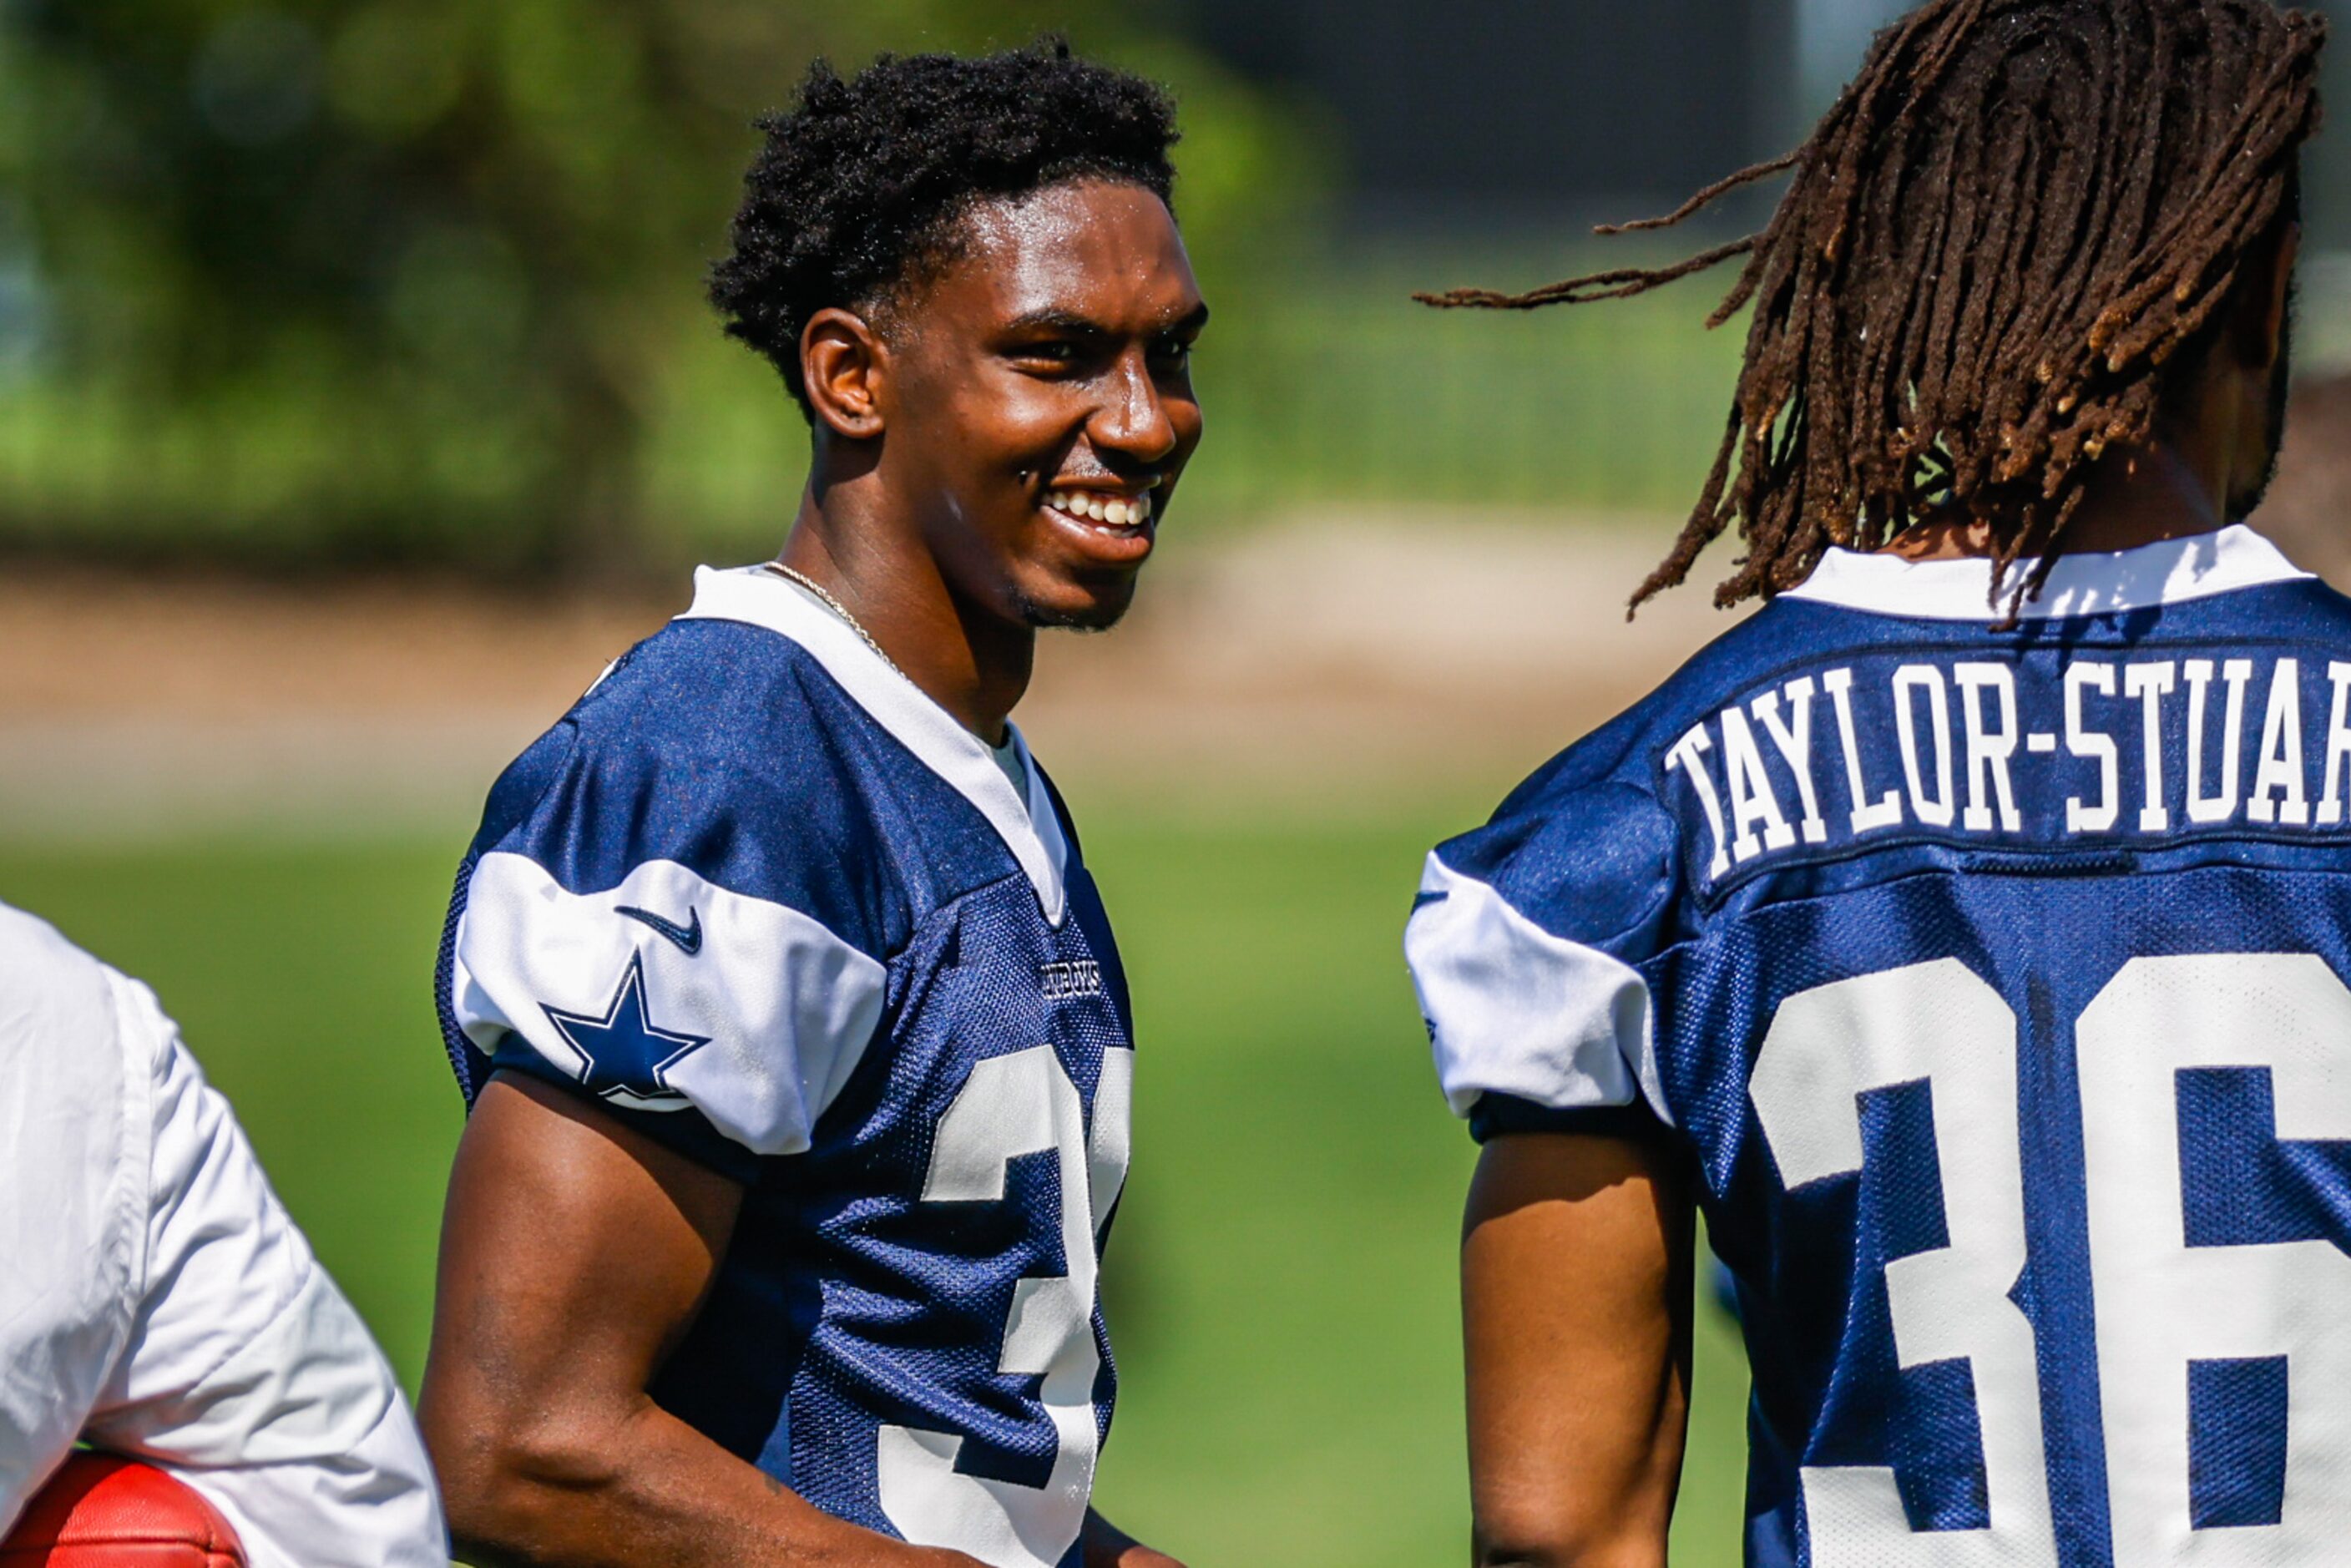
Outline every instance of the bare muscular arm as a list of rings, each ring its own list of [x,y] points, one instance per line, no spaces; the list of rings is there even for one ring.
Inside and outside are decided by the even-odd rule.
[[[1479,1568],[1662,1568],[1683,1455],[1690,1369],[1692,1221],[1680,1177],[1649,1145],[1613,1138],[1544,1134],[1499,1136],[1486,1146],[1469,1195],[1462,1252],[1472,1494]]]
[[[461,1557],[487,1568],[523,1564],[585,1568],[789,1563],[835,1568],[978,1568],[962,1553],[912,1547],[829,1516],[658,1407],[646,1392],[654,1374],[698,1314],[740,1207],[740,1186],[647,1140],[574,1096],[523,1078],[500,1073],[485,1089],[459,1148],[444,1219],[434,1324],[420,1413]]]

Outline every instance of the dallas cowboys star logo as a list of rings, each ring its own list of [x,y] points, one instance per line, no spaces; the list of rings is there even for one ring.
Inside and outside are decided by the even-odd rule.
[[[686,1098],[669,1085],[667,1073],[689,1054],[707,1043],[709,1039],[659,1030],[648,1019],[642,955],[633,957],[611,1002],[602,1018],[572,1013],[540,1004],[551,1024],[585,1061],[580,1081],[592,1093],[625,1108],[646,1111],[674,1111],[685,1107]]]

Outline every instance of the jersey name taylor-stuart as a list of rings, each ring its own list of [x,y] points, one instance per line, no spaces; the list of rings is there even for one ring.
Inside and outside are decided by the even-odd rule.
[[[2144,646],[2125,654],[2045,652],[2017,658],[1883,656],[1834,660],[1777,676],[1691,726],[1662,755],[1668,799],[1701,830],[1696,859],[1710,883],[1801,852],[1864,843],[1890,835],[2054,841],[2105,835],[2168,837],[2201,828],[2303,830],[2340,826],[2351,772],[2351,663],[2251,648],[2241,656],[2170,656]]]

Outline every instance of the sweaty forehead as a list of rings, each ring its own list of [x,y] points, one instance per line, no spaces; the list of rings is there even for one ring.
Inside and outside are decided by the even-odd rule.
[[[1196,294],[1175,222],[1162,199],[1141,186],[1102,180],[1081,180],[1050,187],[1020,197],[981,202],[963,217],[956,255],[933,286],[931,303],[979,323],[1054,313],[1081,315],[1114,324],[1167,314],[1180,318],[1196,305]]]

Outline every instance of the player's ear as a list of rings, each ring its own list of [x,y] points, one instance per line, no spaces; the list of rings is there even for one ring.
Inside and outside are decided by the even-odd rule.
[[[801,341],[801,368],[808,396],[815,417],[838,435],[851,440],[870,440],[882,435],[883,423],[878,390],[887,370],[888,347],[866,319],[845,309],[828,308],[814,314],[804,329]]]

